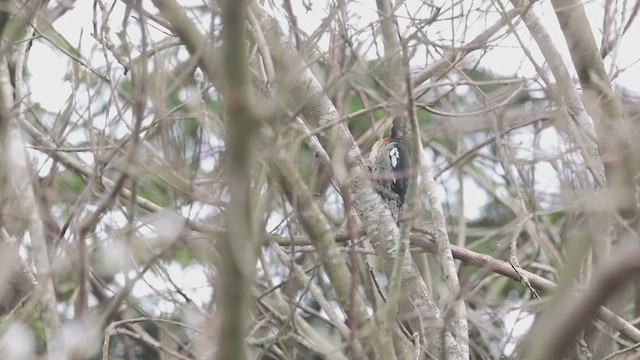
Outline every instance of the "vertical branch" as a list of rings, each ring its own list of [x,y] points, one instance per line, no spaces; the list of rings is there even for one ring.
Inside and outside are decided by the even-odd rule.
[[[396,30],[396,22],[395,15],[393,11],[393,7],[390,0],[376,0],[377,9],[380,21],[380,26],[385,52],[385,67],[390,80],[390,90],[396,94],[401,98],[403,90],[402,77],[402,72],[396,70],[401,66],[400,57],[400,42]],[[395,104],[396,111],[400,112],[402,104]]]
[[[245,345],[245,328],[249,307],[250,289],[255,265],[252,253],[255,239],[251,200],[251,154],[253,130],[255,126],[250,110],[249,69],[245,36],[245,21],[247,14],[247,2],[243,0],[229,0],[224,3],[222,18],[223,53],[225,73],[223,94],[227,113],[227,136],[226,141],[229,164],[227,183],[230,195],[227,223],[228,232],[219,243],[219,249],[222,259],[220,268],[221,282],[221,294],[218,314],[220,318],[217,359],[245,359],[247,355]]]
[[[228,157],[227,187],[230,195],[227,220],[227,232],[218,244],[222,261],[219,267],[220,273],[220,300],[218,310],[219,321],[217,357],[221,359],[246,359],[245,336],[245,327],[249,306],[250,286],[255,268],[253,246],[255,238],[251,202],[251,161],[250,157],[255,126],[250,106],[249,69],[245,36],[245,20],[247,16],[247,2],[230,0],[224,3],[222,17],[222,28],[224,64],[223,95],[227,113],[227,136],[225,140]],[[186,45],[192,56],[199,58],[199,64],[213,83],[215,76],[213,54],[204,37],[192,23],[181,6],[175,0],[152,0],[163,16],[170,22],[172,29]]]
[[[441,202],[437,195],[435,183],[431,169],[428,164],[421,166],[423,160],[422,153],[423,146],[420,139],[419,126],[415,112],[414,96],[409,68],[409,56],[406,44],[401,38],[400,30],[391,10],[391,1],[377,0],[378,10],[381,16],[381,23],[386,55],[392,62],[394,70],[402,67],[403,71],[390,75],[393,89],[402,90],[402,79],[404,74],[405,86],[404,90],[407,100],[406,107],[411,125],[411,134],[409,139],[412,157],[411,161],[413,169],[420,169],[427,188],[427,192],[435,228],[435,237],[438,257],[444,273],[448,292],[454,303],[451,310],[453,317],[452,333],[455,338],[445,336],[443,352],[446,357],[451,359],[468,358],[468,326],[466,316],[466,306],[461,293],[457,271],[451,250],[446,226],[446,222]],[[418,212],[417,172],[410,177],[410,183],[406,207],[412,212]],[[408,250],[408,239],[409,227],[403,224],[400,235],[400,254]],[[400,260],[407,257],[398,257],[397,272],[402,268]],[[400,64],[399,56],[403,56]]]
[[[15,119],[15,114],[20,112],[13,113],[11,109],[15,106],[19,108],[25,103],[15,104],[15,99],[22,99],[25,91],[23,73],[27,54],[31,45],[30,40],[33,35],[42,1],[38,1],[33,7],[26,7],[23,15],[31,19],[31,27],[25,19],[16,30],[22,30],[9,35],[16,37],[18,32],[22,37],[15,54],[15,83],[12,87],[9,64],[8,54],[11,54],[13,49],[6,49],[3,42],[3,55],[0,59],[0,142],[2,149],[1,169],[2,179],[0,183],[4,193],[6,193],[7,180],[5,171],[9,141],[7,134],[10,130],[10,122]],[[46,243],[42,220],[38,212],[33,186],[28,185],[23,195],[24,207],[32,211],[28,219],[37,280],[42,298],[43,318],[45,322],[47,340],[51,340],[58,332],[62,326],[57,307],[57,301],[53,276],[53,272],[49,257],[49,250]],[[31,179],[29,155],[23,147],[17,157],[22,158],[21,166],[15,166],[10,173],[14,176],[16,184],[24,183],[31,184],[27,179]],[[13,141],[24,144],[21,134],[16,129]],[[1,220],[0,224],[4,225]]]
[[[389,77],[391,91],[392,91],[402,98],[402,82],[401,73],[394,70],[399,68],[400,64],[399,58],[400,52],[400,44],[395,30],[396,26],[395,14],[393,13],[391,1],[387,0],[376,0],[380,22],[380,27],[382,35],[385,52],[385,64],[386,72]],[[404,267],[406,262],[410,261],[409,246],[409,227],[404,222],[399,228],[398,238],[394,239],[397,243],[398,249],[398,255],[395,259],[395,263],[390,278],[390,282],[388,298],[384,313],[384,323],[388,324],[393,323],[395,317],[397,313],[398,305],[401,295],[401,285]],[[402,209],[397,207],[397,201],[393,200],[388,204],[391,209],[397,208],[391,211],[398,220],[402,214]],[[400,113],[402,104],[394,104],[392,112]],[[411,200],[411,193],[406,197]],[[393,339],[389,338],[389,342]]]
[[[21,184],[22,198],[24,209],[31,212],[28,216],[29,226],[28,228],[31,239],[34,264],[36,268],[36,279],[38,283],[35,293],[41,295],[42,317],[46,325],[45,332],[47,341],[52,341],[62,328],[62,322],[58,313],[54,274],[53,267],[49,258],[49,250],[46,244],[43,224],[40,216],[36,209],[37,205],[33,185],[29,182]],[[25,146],[14,156],[22,158],[20,165],[14,166],[12,172],[16,184],[33,176],[30,172],[31,163]],[[21,144],[25,144],[19,131],[11,131],[13,140]]]
[[[419,167],[426,189],[434,226],[434,238],[436,245],[436,254],[443,271],[449,299],[454,303],[450,309],[453,320],[452,333],[455,339],[445,338],[445,347],[443,351],[450,359],[464,359],[469,357],[468,338],[468,327],[465,303],[460,284],[448,234],[446,220],[441,202],[437,193],[437,188],[431,167],[423,153],[417,118],[413,104],[409,101],[409,115],[411,123],[411,135],[412,163]],[[411,79],[408,69],[408,60],[406,47],[403,47],[403,52],[407,66],[406,75],[406,84],[409,99],[413,99],[413,92]],[[417,180],[414,181],[415,186],[409,186],[409,196],[417,197]],[[445,319],[445,329],[447,324]]]

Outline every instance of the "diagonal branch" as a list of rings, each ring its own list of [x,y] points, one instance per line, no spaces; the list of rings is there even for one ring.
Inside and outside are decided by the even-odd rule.
[[[352,297],[351,280],[351,274],[342,254],[338,251],[335,242],[321,211],[315,203],[308,189],[297,172],[289,162],[281,157],[273,164],[276,178],[288,200],[296,210],[296,214],[302,227],[308,235],[318,254],[340,305],[356,324],[359,330],[366,325],[370,327],[374,325],[369,321],[365,304],[357,292]],[[396,359],[392,348],[382,346],[382,339],[379,331],[372,329],[373,344],[381,358],[390,359]],[[363,352],[357,347],[358,352]]]

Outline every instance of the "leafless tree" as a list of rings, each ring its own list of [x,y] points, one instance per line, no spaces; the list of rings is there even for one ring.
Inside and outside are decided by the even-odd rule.
[[[639,185],[638,94],[614,84],[626,75],[620,55],[632,42],[640,2],[608,0],[585,4],[580,0],[443,2],[421,1],[263,1],[93,0],[80,20],[78,8],[88,5],[74,0],[0,0],[0,182],[2,205],[0,220],[0,358],[101,359],[504,359],[628,359],[640,357],[640,286]],[[411,169],[407,198],[398,222],[373,185],[369,151],[374,142],[384,137],[394,118],[407,119]],[[66,59],[68,98],[54,109],[41,105],[34,93],[34,49],[45,48]],[[84,46],[74,43],[58,25],[75,25]],[[586,5],[605,9],[599,17],[587,17]],[[62,91],[60,84],[50,84],[50,94]]]

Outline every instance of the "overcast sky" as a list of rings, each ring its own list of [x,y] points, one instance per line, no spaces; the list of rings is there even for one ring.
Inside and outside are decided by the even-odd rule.
[[[56,112],[62,110],[71,90],[70,86],[62,79],[70,70],[69,59],[42,42],[36,42],[32,49],[29,64],[32,100],[39,103],[47,109]],[[72,44],[81,44],[81,51],[85,58],[90,57],[96,43],[90,34],[92,30],[92,1],[77,1],[71,11],[55,23],[55,28]],[[534,70],[519,47],[514,36],[509,36],[494,49],[484,56],[481,64],[495,73],[528,77],[534,75]],[[640,24],[636,21],[623,39],[617,59],[618,68],[625,70],[613,83],[622,85],[640,94],[640,48],[637,44],[637,39],[640,34]],[[488,21],[475,21],[471,17],[463,39],[457,29],[452,30],[449,22],[443,21],[434,24],[427,31],[429,36],[434,39],[455,39],[462,43],[472,38],[499,18],[495,12],[489,16]],[[377,20],[374,1],[349,2],[350,25],[363,31],[358,37],[363,41],[371,37],[369,24]],[[300,26],[306,33],[311,33],[320,26],[320,22],[327,12],[326,7],[320,6],[324,1],[314,1],[311,13],[307,11],[300,0],[291,1]],[[568,51],[548,0],[535,4],[534,9],[554,39],[559,39],[556,45],[568,60]],[[429,15],[429,9],[419,6],[423,1],[408,0],[405,7],[401,7],[397,12],[401,29],[410,24],[406,14],[406,9],[412,9],[413,16],[426,19]],[[600,1],[586,3],[586,7],[598,44],[600,44],[603,11]],[[120,29],[124,6],[118,1],[113,12],[111,24],[113,35]],[[96,68],[104,64],[103,54],[94,52],[92,62]],[[543,59],[536,46],[532,45],[529,49],[541,64]],[[520,35],[524,41],[531,41],[524,26],[519,25]],[[319,43],[320,48],[326,49],[328,41],[326,35]],[[415,61],[434,61],[417,55]],[[202,4],[202,1],[190,0],[183,3]],[[154,9],[149,2],[144,2],[148,9]],[[607,60],[608,71],[611,67],[610,56]],[[413,62],[413,66],[425,65]],[[448,2],[438,1],[443,4]]]

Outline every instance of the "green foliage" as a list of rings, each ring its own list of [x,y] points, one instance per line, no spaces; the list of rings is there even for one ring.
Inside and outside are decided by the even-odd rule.
[[[318,164],[314,163],[314,155],[312,150],[305,144],[299,147],[296,156],[298,160],[297,163],[301,176],[305,179],[312,180],[313,173],[317,168]]]
[[[388,115],[387,114],[386,110],[378,109],[367,113],[358,115],[348,120],[347,125],[354,136],[357,137],[367,131],[371,126],[370,118],[371,119],[379,120]],[[351,91],[346,102],[347,106],[347,114],[354,113],[365,109],[362,99],[355,92]],[[376,104],[375,100],[367,96],[368,106],[373,106]]]
[[[76,201],[84,190],[86,185],[85,183],[85,179],[80,176],[75,172],[70,170],[64,170],[54,178],[54,188],[55,190],[52,194],[53,198],[52,203],[72,203]]]
[[[433,121],[433,114],[430,112],[426,110],[422,109],[416,109],[416,115],[420,129],[422,129]]]
[[[42,317],[42,310],[41,306],[37,306],[34,310],[30,315],[29,324],[31,327],[34,335],[38,342],[43,342],[47,340],[46,331],[46,324]]]
[[[376,83],[388,84],[388,75],[386,69],[382,65],[378,59],[373,59],[368,61],[367,62],[367,73],[372,79],[376,79]],[[380,90],[380,86],[376,84],[375,90]]]
[[[150,174],[145,175],[147,176],[141,176],[139,179],[139,195],[148,200],[154,203],[159,206],[164,207],[169,205],[168,186],[165,180],[156,175]]]
[[[55,28],[45,21],[40,21],[38,28],[41,35],[52,43],[54,47],[60,50],[77,58],[81,58],[82,57],[75,47],[69,43],[63,35],[58,32]]]
[[[190,248],[185,246],[186,247],[180,247],[174,251],[174,260],[178,262],[180,264],[184,266],[186,266],[191,264],[195,261],[194,260],[193,254]]]
[[[189,118],[185,119],[181,122],[183,131],[181,132],[187,137],[193,139],[197,139],[198,135],[198,131],[200,127],[198,122],[197,119],[193,118]]]

